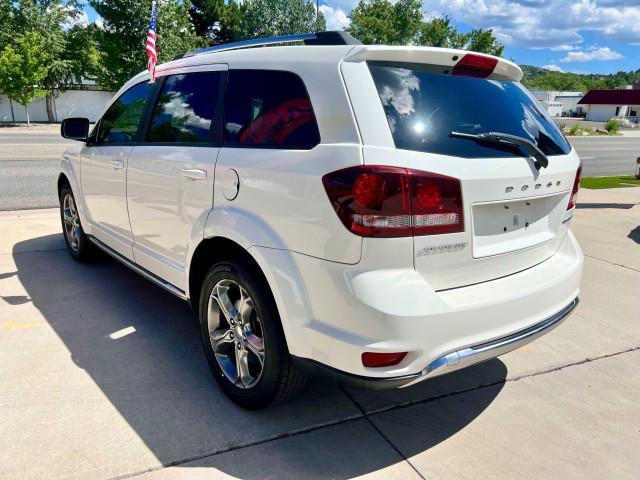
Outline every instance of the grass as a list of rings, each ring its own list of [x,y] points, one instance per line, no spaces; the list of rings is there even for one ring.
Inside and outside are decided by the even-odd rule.
[[[640,187],[640,179],[636,179],[635,176],[610,176],[608,177],[586,177],[582,178],[580,184],[582,188],[593,189],[619,188],[628,187],[634,185]]]

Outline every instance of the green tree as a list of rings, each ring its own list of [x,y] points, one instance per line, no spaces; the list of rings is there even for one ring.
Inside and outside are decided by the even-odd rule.
[[[7,45],[0,53],[0,91],[4,92],[9,98],[24,106],[28,126],[30,123],[27,105],[35,99],[46,94],[46,90],[40,86],[47,75],[47,70],[45,66],[47,59],[46,47],[37,33],[33,32],[27,32],[16,37],[15,46]]]
[[[417,45],[445,48],[463,49],[467,44],[468,40],[467,36],[459,32],[457,28],[452,23],[450,18],[446,16],[441,18],[436,17],[426,22],[422,22],[417,41]]]
[[[238,24],[231,33],[232,40],[239,40],[252,38],[322,31],[326,29],[326,22],[321,12],[316,19],[315,2],[308,0],[245,0],[239,13],[242,15]]]
[[[372,0],[368,2],[361,0],[358,4],[349,14],[350,23],[349,32],[365,44],[405,45],[413,43],[422,25],[422,5],[421,0],[398,0],[395,4],[388,0]]]
[[[215,39],[224,14],[225,4],[224,0],[192,0],[189,13],[195,32],[199,36]]]
[[[474,29],[466,35],[468,43],[464,48],[472,51],[484,53],[497,56],[502,56],[504,51],[504,45],[500,44],[493,35],[492,29],[485,30],[479,29]]]
[[[70,83],[80,83],[83,78],[94,78],[99,59],[92,33],[96,26],[74,25],[81,12],[76,0],[18,0],[9,4],[10,13],[4,13],[12,18],[13,30],[33,32],[37,34],[47,53],[47,61],[45,66],[47,73],[41,85],[47,92],[46,104],[49,121],[54,121],[53,98],[56,90]],[[8,40],[10,45],[14,44],[10,36]],[[2,24],[0,15],[0,30]]]
[[[98,35],[102,66],[97,76],[99,83],[109,88],[117,89],[134,75],[146,68],[147,60],[145,46],[151,9],[152,0],[90,0],[90,4],[104,20],[104,28]],[[204,46],[206,42],[204,38],[197,36],[189,15],[191,4],[189,0],[163,0],[159,3],[156,30],[156,46],[158,54],[158,62],[165,62],[186,51]]]
[[[399,0],[395,3],[389,0],[360,0],[357,6],[349,13],[350,23],[349,30],[351,34],[366,44],[411,45],[418,45],[448,48],[465,49],[499,56],[503,54],[504,46],[499,43],[494,36],[492,30],[475,29],[468,33],[460,33],[449,17],[435,18],[425,21],[422,11],[422,0]]]

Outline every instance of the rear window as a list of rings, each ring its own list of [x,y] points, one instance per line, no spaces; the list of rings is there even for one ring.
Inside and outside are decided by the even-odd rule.
[[[220,81],[223,74],[217,71],[174,75],[167,77],[154,109],[146,141],[153,142],[186,143],[197,143],[210,142],[210,131],[216,107]]]
[[[532,141],[547,155],[560,155],[569,153],[571,148],[558,128],[544,109],[519,82],[482,79],[460,76],[453,76],[429,71],[429,66],[380,62],[369,62],[369,67],[386,114],[396,148],[470,158],[479,157],[514,156],[513,148],[484,144],[466,139],[450,137],[452,131],[473,134],[497,132],[520,136]]]
[[[320,135],[311,103],[305,87],[300,77],[291,72],[262,70],[230,70],[225,101],[224,126],[224,146],[260,148],[309,149],[320,143]]]

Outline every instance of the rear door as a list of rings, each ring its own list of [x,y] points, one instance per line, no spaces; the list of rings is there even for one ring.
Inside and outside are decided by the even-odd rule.
[[[366,108],[354,106],[361,125],[377,121],[375,137],[369,136],[364,147],[364,164],[399,166],[453,177],[461,181],[462,195],[457,201],[462,205],[465,231],[456,233],[414,236],[414,266],[436,290],[460,287],[512,274],[542,262],[556,252],[566,233],[568,220],[573,212],[566,210],[580,161],[546,112],[519,83],[506,79],[494,79],[474,72],[452,76],[452,69],[425,64],[377,61],[367,63],[366,68],[373,80],[373,91],[359,86],[355,105],[369,101]],[[549,158],[549,167],[538,170],[527,153],[517,149],[451,136],[452,132],[479,134],[493,131],[517,135],[535,143]],[[360,115],[366,115],[366,120],[360,121]],[[351,65],[347,71],[357,71]],[[371,96],[377,102],[371,105]]]
[[[227,65],[209,65],[194,71],[165,71],[159,81],[158,90],[149,114],[148,126],[141,143],[133,147],[129,160],[127,184],[127,198],[129,214],[134,240],[134,255],[136,263],[179,288],[185,290],[185,265],[190,248],[202,238],[205,219],[212,207],[214,171],[221,135],[221,97],[226,77]]]

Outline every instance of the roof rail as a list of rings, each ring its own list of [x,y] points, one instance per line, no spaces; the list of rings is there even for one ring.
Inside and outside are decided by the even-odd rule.
[[[176,59],[217,52],[279,44],[302,42],[306,45],[359,45],[362,43],[353,37],[348,32],[340,31],[325,31],[323,32],[311,33],[269,37],[245,40],[217,45],[202,49],[189,51],[180,56],[176,57]]]

